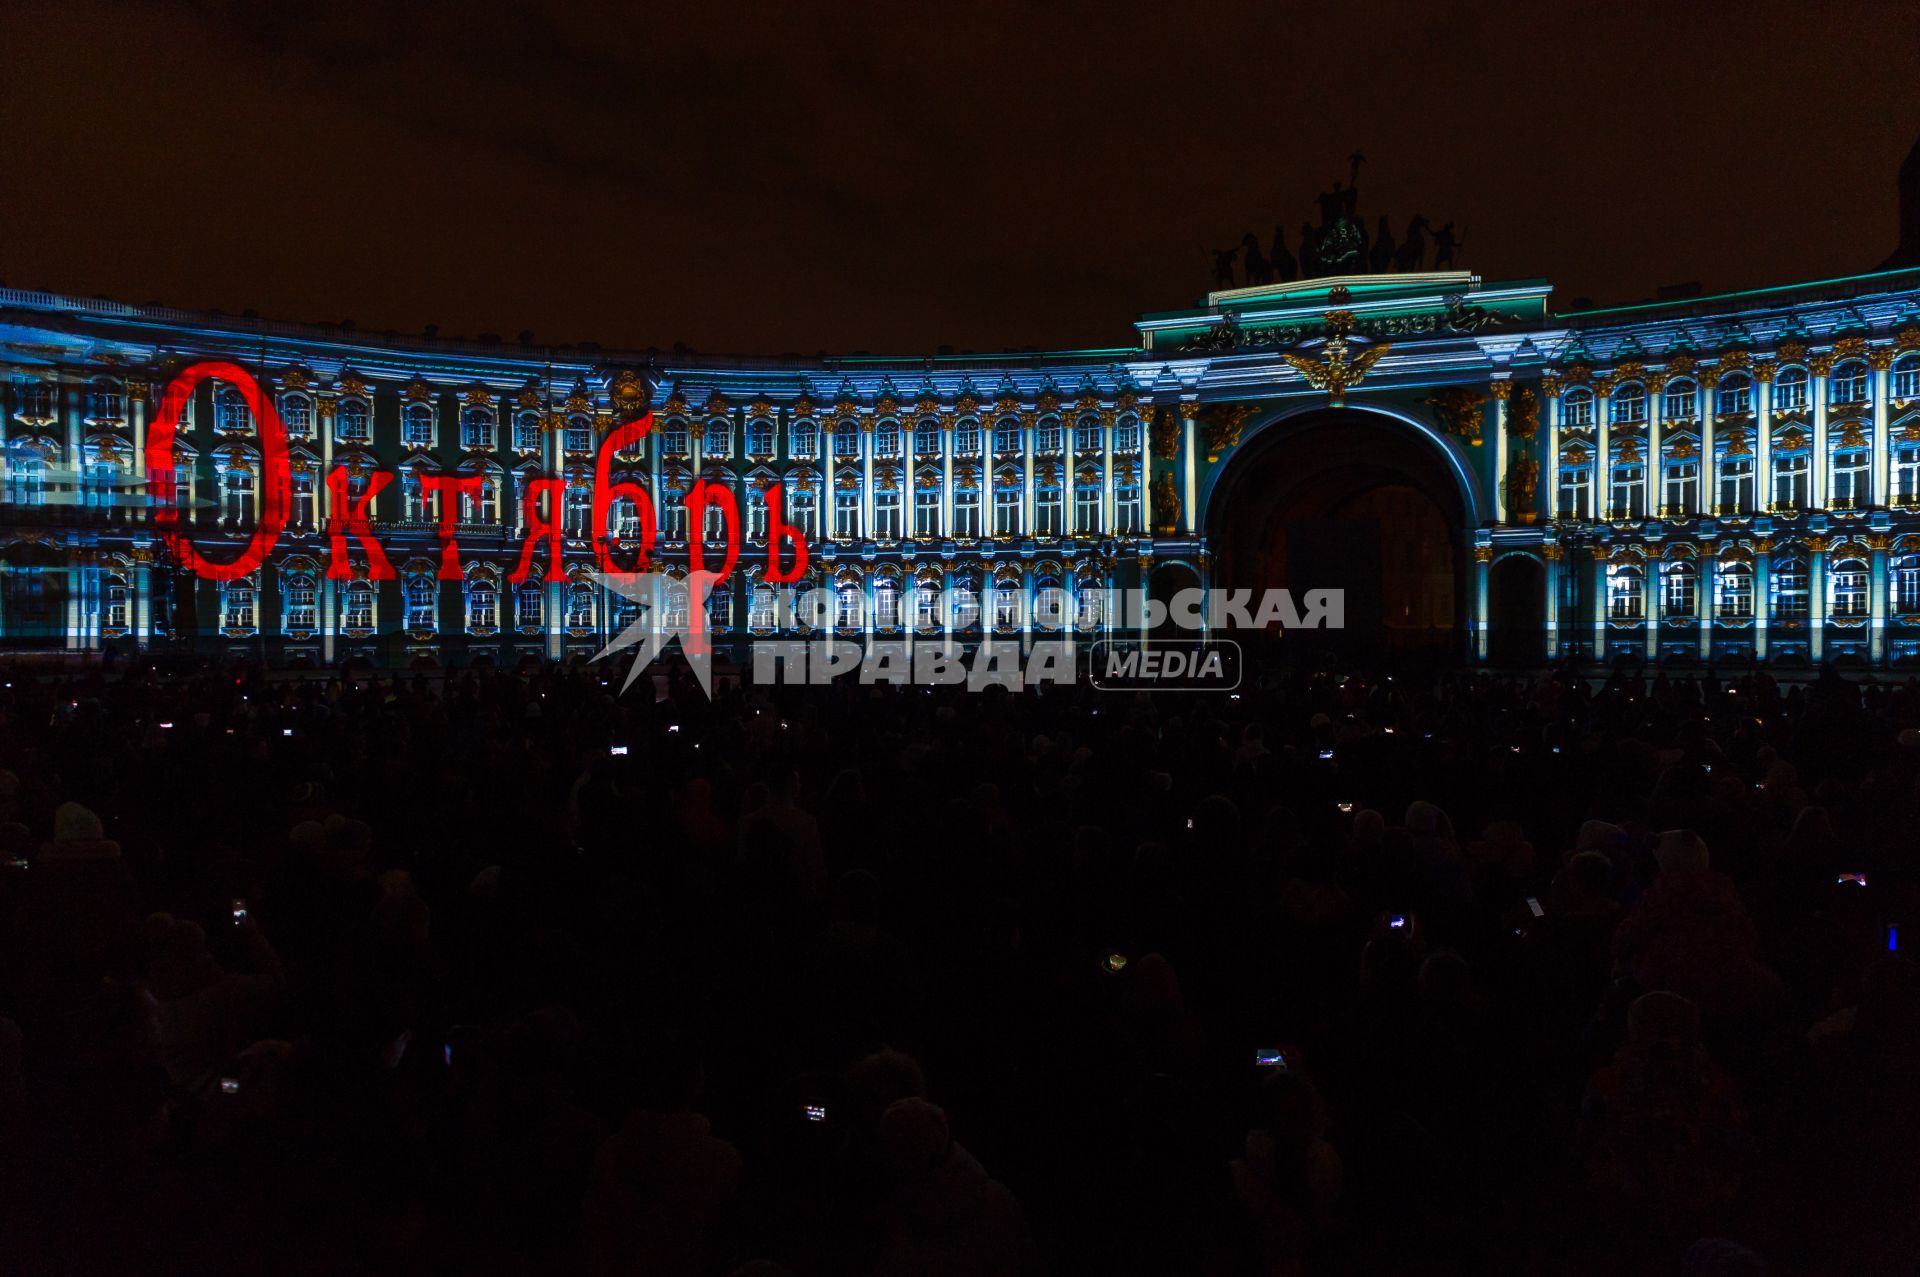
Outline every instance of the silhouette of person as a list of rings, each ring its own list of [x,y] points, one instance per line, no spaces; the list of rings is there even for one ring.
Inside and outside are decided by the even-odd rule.
[[[1301,229],[1299,263],[1300,275],[1302,279],[1314,278],[1319,274],[1320,268],[1318,257],[1316,233],[1310,223],[1303,223]]]
[[[1270,259],[1270,265],[1276,280],[1282,282],[1294,280],[1297,275],[1299,264],[1286,245],[1284,235],[1284,225],[1276,223]]]
[[[1236,285],[1235,272],[1235,264],[1238,253],[1238,247],[1227,250],[1213,250],[1215,265],[1215,285],[1230,288]]]
[[[1405,239],[1398,249],[1394,259],[1397,270],[1404,272],[1418,271],[1422,269],[1425,257],[1425,233],[1431,229],[1431,223],[1422,215],[1417,215],[1409,223]]]
[[[1242,246],[1244,250],[1243,270],[1247,285],[1268,284],[1272,283],[1272,273],[1269,262],[1262,252],[1254,234],[1250,231],[1243,236]]]
[[[1346,198],[1343,184],[1336,182],[1331,190],[1323,193],[1318,197],[1321,225],[1323,229],[1332,225],[1334,221],[1341,217],[1346,204]]]
[[[1369,261],[1370,270],[1375,273],[1386,273],[1392,271],[1395,260],[1395,247],[1387,215],[1383,213],[1379,218]]]
[[[1434,266],[1436,270],[1453,266],[1456,252],[1463,245],[1463,241],[1457,239],[1454,230],[1454,223],[1450,221],[1434,233],[1435,247],[1435,257]]]

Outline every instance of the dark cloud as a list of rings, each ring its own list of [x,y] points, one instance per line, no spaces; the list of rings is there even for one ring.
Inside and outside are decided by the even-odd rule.
[[[10,284],[311,319],[353,316],[363,327],[500,333],[755,352],[1124,344],[1137,313],[1187,304],[1208,285],[1206,248],[1299,225],[1355,147],[1366,153],[1361,211],[1456,221],[1465,231],[1464,264],[1490,277],[1547,276],[1559,299],[1629,300],[1683,279],[1722,289],[1863,270],[1892,248],[1895,168],[1920,128],[1920,82],[1872,51],[1920,47],[1920,9],[1906,2],[1860,5],[1493,4],[1480,6],[993,4],[707,5],[305,2],[125,4],[72,0],[14,9],[0,54],[0,273]]]

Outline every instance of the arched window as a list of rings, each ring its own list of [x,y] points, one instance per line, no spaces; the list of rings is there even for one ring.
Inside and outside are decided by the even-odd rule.
[[[774,455],[775,428],[773,421],[765,417],[755,417],[748,422],[746,433],[746,448],[748,455],[757,458],[768,458]]]
[[[122,630],[129,628],[129,604],[130,594],[126,576],[120,573],[110,573],[103,579],[103,625],[108,628]]]
[[[1639,620],[1643,615],[1643,570],[1638,563],[1624,562],[1610,565],[1608,571],[1609,601],[1608,615],[1615,620]]]
[[[1685,421],[1690,417],[1699,417],[1699,388],[1690,376],[1677,376],[1667,384],[1667,393],[1661,402],[1661,414],[1669,421]]]
[[[795,421],[790,428],[790,443],[791,455],[797,458],[814,459],[817,453],[818,435],[815,424],[810,420]]]
[[[254,428],[253,416],[244,397],[236,386],[221,384],[215,394],[215,429],[222,432],[248,432]]]
[[[836,459],[852,458],[858,456],[858,426],[852,418],[843,418],[835,427],[833,433],[833,452]]]
[[[352,581],[347,584],[344,591],[343,628],[353,631],[371,631],[374,627],[375,603],[376,596],[372,583],[365,581]]]
[[[1647,401],[1645,387],[1637,382],[1628,382],[1617,387],[1612,391],[1610,402],[1610,421],[1617,425],[1644,422],[1647,417]]]
[[[688,584],[683,580],[669,578],[663,594],[662,624],[671,629],[683,629],[688,626],[690,606]]]
[[[234,465],[225,471],[222,483],[223,515],[227,522],[234,527],[244,527],[252,523],[254,516],[254,499],[253,476],[251,470],[243,465]]]
[[[346,399],[338,402],[336,409],[336,433],[339,441],[349,443],[365,443],[371,441],[371,413],[367,403],[358,399]]]
[[[900,433],[898,423],[892,420],[887,420],[878,424],[874,431],[874,452],[876,456],[887,457],[896,457],[900,452]]]
[[[311,437],[314,417],[312,400],[304,394],[291,393],[281,397],[280,412],[283,423],[289,433],[301,437]]]
[[[874,582],[873,587],[875,622],[876,628],[887,630],[898,629],[900,624],[898,583],[896,578],[889,576],[880,576]]]
[[[1772,397],[1772,407],[1779,411],[1798,411],[1807,408],[1809,400],[1809,375],[1804,367],[1794,366],[1780,369],[1776,376]]]
[[[993,431],[993,449],[996,454],[1006,454],[1017,453],[1020,449],[1020,430],[1016,419],[1008,418],[997,422]]]
[[[1891,366],[1891,398],[1898,400],[1908,400],[1920,398],[1920,354],[1909,353],[1895,360]]]
[[[1869,608],[1869,571],[1867,563],[1861,558],[1850,556],[1836,559],[1828,570],[1830,615],[1836,618],[1857,618],[1867,616]]]
[[[1121,419],[1115,427],[1114,450],[1121,453],[1138,452],[1141,446],[1141,424],[1139,418],[1130,416]]]
[[[955,432],[954,448],[957,453],[966,454],[978,454],[981,449],[981,430],[978,421],[968,417],[957,424]]]
[[[566,618],[568,629],[579,630],[591,629],[594,625],[595,603],[592,585],[585,582],[574,582],[568,587]]]
[[[916,456],[927,457],[937,455],[939,451],[939,426],[937,420],[930,418],[923,418],[916,426],[914,432],[914,449]]]
[[[1057,580],[1051,577],[1044,577],[1036,580],[1030,622],[1032,627],[1039,630],[1057,632],[1064,630],[1073,619],[1069,614],[1070,602],[1066,591]]]
[[[1073,444],[1074,452],[1082,454],[1098,452],[1102,450],[1100,425],[1097,417],[1088,415],[1079,418],[1074,426]]]
[[[467,626],[470,631],[492,630],[497,628],[498,620],[497,602],[498,597],[496,584],[492,578],[482,575],[477,575],[470,579],[467,590]]]
[[[419,402],[406,404],[402,413],[402,444],[409,447],[430,448],[434,443],[434,414],[430,404]]]
[[[1005,632],[1019,629],[1021,622],[1020,584],[1013,580],[1004,580],[997,583],[994,592],[994,610],[993,625],[996,632]]]
[[[978,594],[974,578],[968,574],[955,577],[952,587],[946,594],[946,624],[953,629],[969,629],[977,627],[980,621]]]
[[[1717,388],[1716,411],[1721,416],[1741,415],[1752,411],[1752,377],[1745,372],[1732,372],[1722,378]]]
[[[254,630],[256,623],[256,585],[249,577],[222,583],[222,628],[232,630]]]
[[[1084,631],[1095,631],[1105,624],[1106,614],[1106,591],[1100,582],[1092,578],[1082,578],[1078,584],[1076,595],[1076,627]]]
[[[1890,581],[1893,611],[1897,614],[1906,617],[1920,616],[1920,553],[1909,551],[1894,556],[1891,564]]]
[[[1584,428],[1594,425],[1594,397],[1591,391],[1584,387],[1577,387],[1567,391],[1563,399],[1563,424],[1569,428]]]
[[[928,576],[916,579],[912,589],[912,610],[915,628],[922,630],[936,630],[941,624],[942,591],[937,578]]]
[[[591,518],[592,502],[592,489],[585,481],[570,479],[565,490],[564,505],[564,535],[575,538],[587,537]]]
[[[492,409],[478,406],[468,406],[461,412],[461,445],[463,449],[474,450],[491,448],[494,443],[495,416]]]
[[[1738,560],[1731,560],[1720,563],[1715,583],[1715,610],[1718,617],[1728,619],[1747,619],[1753,616],[1753,573],[1750,563]]]
[[[1718,491],[1716,514],[1737,514],[1751,511],[1754,499],[1754,459],[1750,453],[1735,454],[1723,451],[1720,463],[1716,468]]]
[[[89,396],[88,421],[107,425],[124,421],[124,397],[118,386],[110,380],[102,378],[92,383]]]
[[[1794,621],[1807,619],[1810,614],[1809,583],[1807,563],[1804,557],[1797,555],[1787,555],[1776,559],[1771,575],[1772,606],[1771,613],[1775,619]]]
[[[437,588],[435,579],[426,573],[413,573],[406,578],[403,590],[406,608],[406,627],[413,630],[432,630],[437,623]]]
[[[636,539],[640,536],[640,519],[638,502],[631,497],[622,495],[609,502],[607,534],[622,541]]]
[[[772,630],[776,623],[776,595],[773,587],[756,577],[750,587],[748,625],[753,630]]]
[[[515,625],[524,629],[537,629],[544,625],[545,586],[542,581],[531,578],[515,587]]]
[[[516,452],[537,452],[541,450],[542,425],[540,415],[532,411],[523,411],[516,414],[513,419],[513,447]]]
[[[318,628],[316,577],[311,572],[299,571],[287,575],[282,581],[283,607],[283,629],[289,632],[311,632]]]
[[[1662,606],[1664,615],[1676,617],[1692,617],[1695,613],[1698,579],[1696,564],[1690,559],[1667,560],[1664,568]]]
[[[1062,428],[1058,417],[1048,417],[1041,420],[1036,429],[1036,438],[1035,445],[1036,451],[1043,453],[1059,453],[1062,448]]]
[[[1849,360],[1834,367],[1829,378],[1829,404],[1834,405],[1852,405],[1865,403],[1868,398],[1868,367],[1863,361]]]
[[[565,429],[564,448],[568,453],[589,454],[593,451],[593,432],[590,419],[585,414],[573,414],[567,418]]]
[[[668,421],[661,435],[661,449],[664,456],[686,456],[689,452],[689,433],[685,422],[677,418]]]

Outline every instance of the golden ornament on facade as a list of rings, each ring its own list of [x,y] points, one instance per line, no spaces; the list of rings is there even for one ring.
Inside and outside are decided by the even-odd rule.
[[[1772,360],[1757,362],[1751,368],[1751,374],[1756,381],[1763,384],[1771,383],[1774,379],[1779,365]]]
[[[1171,416],[1163,414],[1158,422],[1152,429],[1152,444],[1154,456],[1158,459],[1168,461],[1174,460],[1177,454],[1181,430],[1180,425]]]
[[[1892,347],[1876,347],[1869,351],[1866,356],[1870,368],[1877,372],[1883,372],[1889,370],[1895,358],[1896,352]]]
[[[416,376],[403,388],[403,398],[405,402],[410,403],[430,402],[432,397],[432,388],[421,378]]]
[[[1473,550],[1473,556],[1476,562],[1484,564],[1492,560],[1494,553],[1494,548],[1490,545],[1474,545]]]
[[[1513,383],[1507,379],[1499,379],[1490,383],[1490,390],[1491,398],[1498,402],[1505,402],[1509,400],[1513,389]]]
[[[1163,472],[1156,482],[1153,492],[1154,520],[1157,532],[1170,533],[1177,526],[1181,511],[1180,500],[1171,472]]]
[[[1539,400],[1532,386],[1519,386],[1510,403],[1507,427],[1510,437],[1523,440],[1532,440],[1539,431]]]
[[[1553,374],[1548,374],[1542,377],[1540,384],[1540,393],[1550,399],[1557,398],[1563,393],[1565,383],[1560,376]]]
[[[1848,421],[1841,426],[1841,435],[1840,440],[1841,446],[1852,448],[1866,446],[1866,440],[1860,422]]]
[[[1392,348],[1390,343],[1383,342],[1371,345],[1350,356],[1348,336],[1353,326],[1353,316],[1347,311],[1333,311],[1326,318],[1330,334],[1323,346],[1324,358],[1288,352],[1282,352],[1282,358],[1316,389],[1327,393],[1332,406],[1341,406],[1347,391],[1358,385],[1377,362]]]
[[[1798,340],[1790,339],[1777,344],[1775,348],[1775,355],[1778,361],[1785,363],[1798,363],[1806,360],[1807,350],[1806,344]]]
[[[356,374],[350,371],[343,371],[335,388],[337,395],[349,397],[365,397],[368,389],[368,384]]]
[[[280,381],[283,388],[289,390],[298,390],[307,388],[311,383],[311,374],[305,369],[297,365],[289,365],[281,374]]]
[[[1473,386],[1455,386],[1441,389],[1423,399],[1421,403],[1434,410],[1443,433],[1466,439],[1476,447],[1482,443],[1483,410],[1487,399],[1486,395]]]
[[[1835,341],[1833,353],[1836,358],[1860,358],[1866,355],[1868,347],[1865,337],[1855,335],[1841,338]]]
[[[1816,535],[1805,537],[1803,544],[1809,552],[1817,554],[1825,552],[1831,543],[1828,538]]]
[[[1208,462],[1217,462],[1226,450],[1239,444],[1246,420],[1254,410],[1251,406],[1240,404],[1212,405],[1205,418],[1205,443]]]
[[[1543,558],[1550,562],[1557,562],[1563,560],[1565,552],[1562,546],[1556,542],[1547,542],[1542,545],[1542,552]]]
[[[1822,377],[1829,375],[1832,369],[1838,361],[1838,357],[1835,353],[1829,352],[1810,357],[1806,361],[1809,371],[1813,376]]]
[[[1521,523],[1530,524],[1536,521],[1537,513],[1533,508],[1540,468],[1539,463],[1530,457],[1522,456],[1513,460],[1508,467],[1507,480],[1507,501],[1509,513],[1517,516]]]
[[[1674,443],[1669,451],[1674,458],[1684,460],[1694,457],[1697,451],[1691,440],[1686,438],[1681,438]]]
[[[1667,374],[1671,376],[1685,376],[1694,374],[1698,366],[1696,358],[1692,354],[1682,353],[1670,356],[1666,361],[1665,368]]]
[[[468,389],[463,395],[463,404],[467,407],[489,409],[493,406],[494,396],[490,388],[476,384]]]
[[[651,405],[651,392],[646,381],[631,369],[620,369],[609,384],[607,393],[616,416],[624,420],[632,420],[646,413]]]
[[[1891,547],[1892,539],[1889,533],[1869,533],[1864,538],[1867,549],[1871,552],[1887,552]]]

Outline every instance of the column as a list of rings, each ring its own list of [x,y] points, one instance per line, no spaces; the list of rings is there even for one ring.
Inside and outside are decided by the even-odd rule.
[[[1547,413],[1547,427],[1546,431],[1547,453],[1546,464],[1543,468],[1546,482],[1546,505],[1549,523],[1562,517],[1559,504],[1562,415],[1561,395],[1563,388],[1559,378],[1551,375],[1542,379],[1539,391]],[[1557,570],[1549,566],[1549,577]],[[1550,565],[1557,561],[1549,559]]]
[[[151,636],[150,608],[151,601],[152,551],[137,548],[133,553],[134,563],[131,606],[132,612],[132,626],[137,648],[144,651],[147,647]]]
[[[1564,551],[1560,545],[1550,542],[1542,546],[1545,565],[1544,628],[1544,658],[1550,664],[1559,659],[1559,626],[1560,574]]]
[[[1147,599],[1149,592],[1151,571],[1154,560],[1152,554],[1140,554],[1136,560],[1139,578],[1138,591],[1140,605],[1138,609],[1139,640],[1144,644],[1149,636]]]
[[[982,539],[990,541],[995,534],[994,485],[994,471],[996,458],[994,444],[995,423],[984,423],[980,433],[982,469],[980,488],[980,531]]]
[[[1646,506],[1650,518],[1666,518],[1664,456],[1662,449],[1663,390],[1666,379],[1665,374],[1651,374],[1646,378],[1647,408],[1647,457],[1646,480],[1648,491]]]
[[[1605,662],[1607,651],[1606,642],[1609,604],[1608,591],[1608,563],[1601,556],[1603,547],[1595,544],[1591,550],[1594,568],[1593,617],[1594,659],[1599,662]]]
[[[1061,530],[1064,537],[1070,539],[1084,531],[1077,524],[1075,497],[1077,488],[1075,438],[1078,422],[1078,414],[1070,418],[1063,416],[1061,420],[1062,444],[1061,499]],[[1032,470],[1030,462],[1028,472],[1028,502],[1032,500]]]
[[[1505,525],[1512,521],[1513,512],[1509,509],[1507,485],[1508,458],[1509,454],[1507,431],[1509,403],[1513,382],[1503,377],[1493,381],[1490,387],[1495,409],[1494,503],[1496,524]]]
[[[1696,614],[1698,625],[1698,658],[1703,664],[1711,661],[1714,611],[1714,583],[1717,561],[1709,556],[1711,547],[1702,545],[1701,554],[1696,560]]]
[[[1610,412],[1610,380],[1602,380],[1596,387],[1595,401],[1597,449],[1593,479],[1593,500],[1596,511],[1596,519],[1612,516],[1611,468],[1612,456]]]
[[[1771,601],[1771,540],[1763,537],[1754,541],[1754,651],[1757,659],[1765,660],[1768,653],[1768,636]]]
[[[1141,448],[1139,458],[1139,473],[1141,524],[1138,535],[1151,537],[1154,529],[1153,498],[1154,464],[1157,459],[1153,437],[1153,430],[1157,414],[1155,406],[1149,403],[1142,406],[1140,413],[1141,431]]]
[[[1824,510],[1827,506],[1827,473],[1829,462],[1827,438],[1828,398],[1828,376],[1835,358],[1829,355],[1811,357],[1808,361],[1811,383],[1813,421],[1812,454],[1810,469],[1810,507]],[[1817,651],[1813,659],[1818,660]]]
[[[322,644],[322,663],[330,666],[336,658],[335,650],[338,622],[336,605],[340,584],[327,578],[323,569],[315,573],[317,620],[319,624]]]
[[[1771,385],[1774,368],[1770,362],[1752,368],[1755,395],[1754,492],[1754,512],[1763,514],[1771,511],[1774,492],[1771,465]]]
[[[1194,509],[1197,485],[1196,442],[1196,417],[1200,406],[1196,400],[1185,400],[1178,405],[1182,420],[1181,449],[1182,481],[1181,486],[1182,507],[1178,530],[1190,536],[1194,530]]]
[[[951,538],[953,534],[953,492],[954,482],[953,465],[957,422],[950,416],[941,420],[942,456],[942,481],[939,520],[939,533],[942,538]]]
[[[1656,662],[1659,654],[1659,638],[1663,601],[1664,571],[1668,563],[1659,557],[1648,557],[1643,574],[1643,623],[1646,660]]]
[[[1886,663],[1885,629],[1887,616],[1888,554],[1891,537],[1884,532],[1867,535],[1866,541],[1870,551],[1870,617],[1869,621],[1870,663],[1877,666]]]
[[[1889,420],[1890,368],[1894,351],[1890,349],[1875,349],[1869,353],[1869,362],[1873,372],[1873,431],[1870,455],[1872,503],[1875,507],[1884,509],[1891,505],[1891,488],[1890,479],[1892,459]],[[1880,582],[1880,573],[1876,567],[1875,581]],[[1875,640],[1880,639],[1877,626]],[[1880,658],[1877,654],[1874,659],[1877,664]]]
[[[1020,436],[1023,447],[1024,461],[1022,499],[1018,528],[1026,537],[1037,534],[1036,515],[1037,487],[1036,462],[1036,437],[1029,423],[1023,420]],[[1067,512],[1063,509],[1063,520]]]
[[[1101,431],[1103,448],[1102,459],[1103,470],[1101,516],[1098,532],[1103,535],[1110,534],[1116,524],[1116,488],[1114,450],[1114,440],[1117,429],[1117,415],[1111,410],[1102,415]]]
[[[1474,644],[1475,658],[1483,663],[1488,659],[1489,647],[1490,583],[1490,565],[1493,553],[1492,545],[1476,545],[1473,549],[1475,568],[1475,607]]]
[[[1715,386],[1718,376],[1711,370],[1705,370],[1697,379],[1699,402],[1701,449],[1700,475],[1701,479],[1698,513],[1713,514],[1718,512],[1717,469],[1715,449]]]
[[[1821,537],[1809,537],[1806,541],[1809,563],[1809,599],[1810,659],[1817,665],[1823,657],[1824,628],[1826,617],[1826,554],[1828,539]]]
[[[874,504],[876,421],[872,416],[862,417],[859,437],[862,456],[862,482],[857,535],[869,539],[875,537]]]

